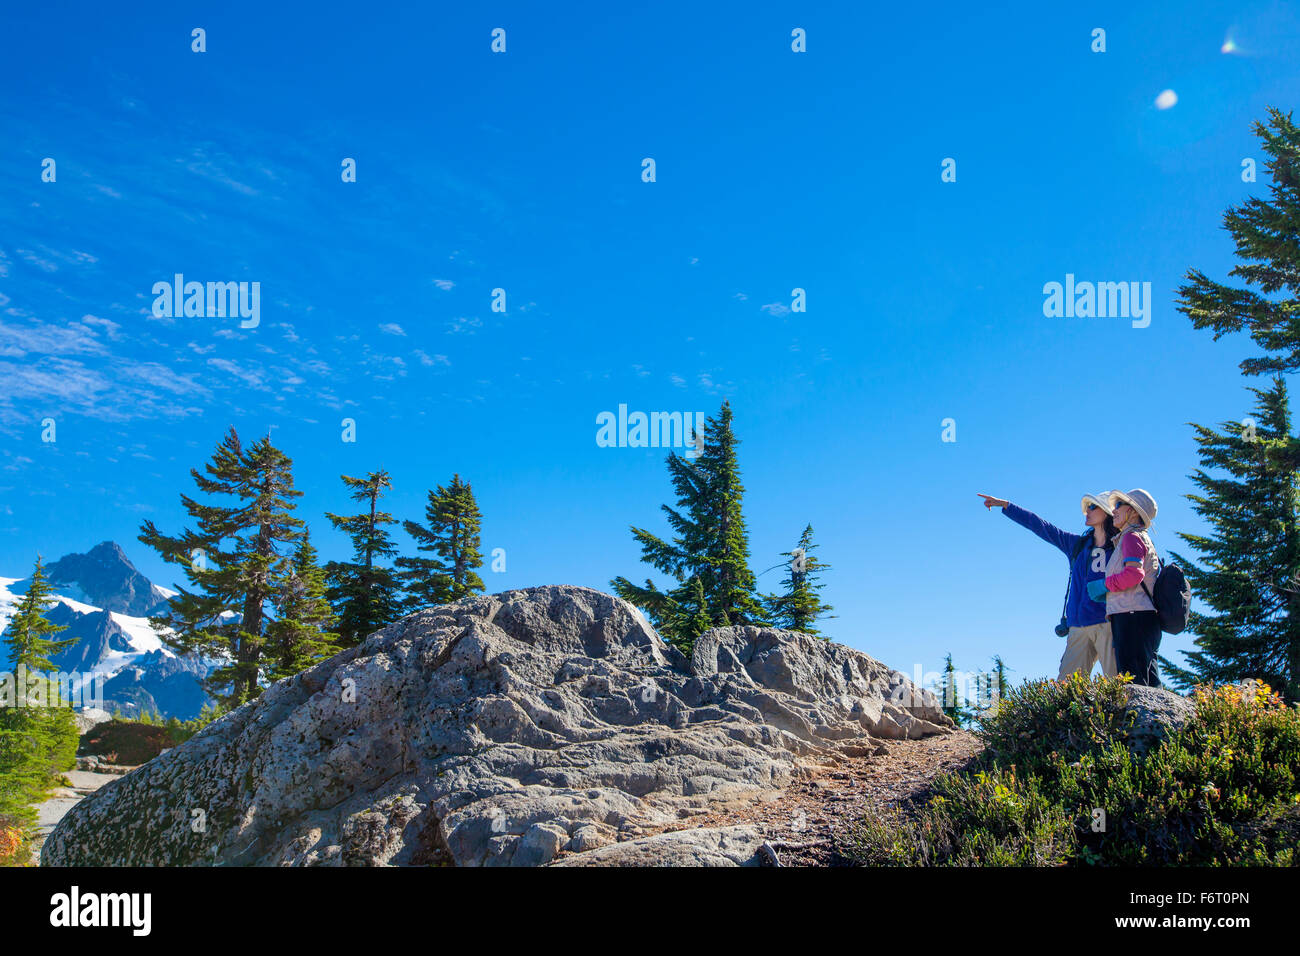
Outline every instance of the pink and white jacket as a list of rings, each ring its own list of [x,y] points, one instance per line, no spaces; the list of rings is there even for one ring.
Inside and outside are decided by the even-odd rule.
[[[1107,565],[1105,583],[1107,589],[1106,612],[1108,616],[1119,613],[1154,610],[1154,604],[1143,589],[1142,584],[1153,593],[1155,581],[1159,568],[1157,552],[1147,533],[1133,524],[1123,530]]]

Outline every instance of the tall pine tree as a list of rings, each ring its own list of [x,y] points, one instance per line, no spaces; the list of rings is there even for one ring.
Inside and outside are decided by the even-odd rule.
[[[802,532],[796,549],[782,554],[787,558],[788,575],[783,582],[785,593],[766,596],[764,600],[772,626],[817,635],[821,633],[815,626],[816,621],[830,613],[834,608],[821,600],[820,591],[826,586],[819,582],[821,573],[831,568],[810,554],[820,546],[813,544],[813,528],[809,523]]]
[[[350,498],[364,504],[365,508],[360,514],[345,516],[327,513],[327,517],[336,528],[345,532],[352,541],[354,556],[351,562],[330,562],[324,567],[328,584],[327,594],[338,617],[337,627],[341,642],[346,647],[356,646],[371,634],[400,617],[402,611],[401,586],[393,569],[378,562],[394,557],[397,549],[386,526],[397,523],[392,515],[378,509],[379,498],[392,487],[389,472],[382,470],[369,473],[365,479],[342,475],[341,479],[350,490]]]
[[[139,540],[182,569],[191,588],[181,587],[166,613],[153,621],[167,643],[181,653],[194,652],[226,660],[205,679],[205,689],[227,706],[237,706],[259,695],[267,644],[266,625],[289,568],[286,550],[299,540],[303,523],[292,515],[299,492],[293,488],[292,461],[266,437],[246,448],[232,427],[201,472],[190,470],[199,491],[218,500],[207,504],[182,494],[182,504],[197,526],[176,536],[163,535],[150,520],[144,522]]]
[[[265,672],[270,681],[280,680],[306,669],[341,650],[338,635],[331,630],[336,620],[327,598],[324,572],[317,562],[317,553],[305,528],[276,601],[276,618],[268,627],[268,665]]]
[[[676,580],[676,587],[661,592],[649,578],[643,588],[620,576],[610,582],[616,594],[645,610],[661,635],[688,654],[700,632],[696,586],[691,579],[698,579],[712,626],[767,623],[756,590],[755,576],[750,569],[748,537],[742,510],[743,489],[736,452],[739,442],[732,429],[733,414],[729,402],[723,402],[719,415],[706,420],[699,453],[693,460],[672,452],[666,460],[679,507],[662,506],[674,535],[668,542],[644,529],[632,527],[633,535],[642,547],[642,560]]]
[[[1192,619],[1200,650],[1189,656],[1189,668],[1178,668],[1165,661],[1175,682],[1272,675],[1273,684],[1294,700],[1299,689],[1292,623],[1291,583],[1280,584],[1277,576],[1294,574],[1293,519],[1283,499],[1294,495],[1294,478],[1300,470],[1300,441],[1291,435],[1284,387],[1275,379],[1273,389],[1260,393],[1260,410],[1275,436],[1246,449],[1234,445],[1236,425],[1226,424],[1221,435],[1197,428],[1203,465],[1223,467],[1227,477],[1199,482],[1207,494],[1193,498],[1215,527],[1212,537],[1183,536],[1207,556],[1194,585],[1217,614]],[[1267,354],[1245,359],[1240,366],[1247,375],[1300,371],[1300,163],[1300,132],[1290,114],[1270,107],[1267,122],[1254,124],[1271,178],[1268,199],[1253,197],[1224,213],[1224,225],[1234,241],[1239,262],[1228,275],[1244,281],[1246,288],[1218,283],[1192,269],[1180,291],[1179,307],[1197,328],[1211,329],[1215,338],[1244,330]],[[1274,523],[1265,529],[1246,530],[1220,508],[1242,495],[1259,516]],[[1269,546],[1247,541],[1251,533],[1284,536]],[[1270,625],[1276,633],[1271,641],[1263,629]]]
[[[53,639],[64,627],[53,624],[44,616],[54,599],[39,556],[26,591],[2,636],[12,672],[0,675],[0,866],[26,863],[35,833],[36,813],[33,805],[40,802],[62,772],[72,769],[79,737],[71,709],[61,697],[61,684],[42,675],[58,669],[49,658],[76,643],[77,639]]]
[[[969,708],[970,701],[957,685],[956,672],[951,653],[945,656],[945,666],[940,678],[940,684],[934,689],[941,701],[941,710],[959,726],[966,726],[973,716]]]
[[[992,688],[995,695],[994,702],[999,701],[1006,698],[1010,690],[1010,685],[1006,676],[1007,668],[1000,655],[994,655],[992,659],[994,664],[993,681]]]
[[[1224,214],[1224,225],[1235,241],[1237,258],[1243,261],[1228,273],[1256,290],[1218,284],[1196,269],[1188,272],[1188,283],[1179,288],[1179,310],[1185,313],[1197,328],[1212,329],[1216,340],[1227,333],[1246,331],[1269,355],[1244,359],[1240,366],[1247,375],[1300,370],[1300,243],[1300,133],[1290,115],[1270,107],[1268,126],[1257,122],[1254,129],[1268,158],[1264,165],[1271,172],[1270,199],[1251,198]]]
[[[57,640],[51,637],[66,628],[56,625],[46,619],[44,613],[55,602],[52,589],[45,575],[41,558],[38,554],[30,582],[3,635],[11,671],[17,672],[21,666],[30,672],[53,671],[58,667],[49,658],[78,642],[76,638]]]
[[[412,609],[449,603],[470,594],[485,591],[485,585],[476,570],[482,566],[480,533],[481,515],[470,484],[463,481],[457,473],[447,488],[441,485],[428,492],[424,525],[409,520],[404,522],[405,531],[417,542],[417,550],[435,554],[438,558],[402,557],[396,560]]]
[[[1192,612],[1188,626],[1199,650],[1187,653],[1187,668],[1160,659],[1175,684],[1185,687],[1202,682],[1235,682],[1247,678],[1261,679],[1293,700],[1300,700],[1300,515],[1297,474],[1284,460],[1292,439],[1288,392],[1282,376],[1275,376],[1269,389],[1250,389],[1257,397],[1256,413],[1244,423],[1224,422],[1216,429],[1195,425],[1201,466],[1190,478],[1201,493],[1188,496],[1195,511],[1210,524],[1209,535],[1180,534],[1201,557],[1198,564],[1177,556],[1197,597],[1212,610],[1208,613]]]

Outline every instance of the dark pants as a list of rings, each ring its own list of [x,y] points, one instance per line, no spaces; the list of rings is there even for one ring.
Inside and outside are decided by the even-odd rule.
[[[1111,624],[1112,642],[1118,674],[1129,673],[1133,675],[1135,684],[1157,687],[1161,686],[1156,664],[1156,657],[1161,639],[1161,633],[1158,612],[1151,610],[1119,613],[1107,617]]]

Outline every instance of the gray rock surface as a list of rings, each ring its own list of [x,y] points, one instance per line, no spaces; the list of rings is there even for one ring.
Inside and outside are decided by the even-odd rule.
[[[112,720],[112,715],[105,710],[96,708],[86,707],[74,713],[74,720],[79,734],[84,735],[97,726]]]
[[[656,866],[757,866],[761,863],[758,852],[764,838],[757,828],[750,826],[735,826],[723,828],[706,828],[676,831],[610,845],[582,853],[567,855],[553,865],[558,866],[633,867]]]
[[[607,849],[710,807],[770,794],[790,783],[799,761],[873,751],[876,737],[913,737],[951,729],[934,696],[863,653],[801,634],[749,627],[716,629],[700,637],[691,662],[661,640],[634,608],[616,597],[579,587],[549,586],[482,596],[410,615],[354,648],[280,683],[185,742],[87,797],[69,811],[44,845],[44,865],[545,865],[561,852],[640,853]],[[681,850],[680,837],[655,844],[699,859],[733,858],[736,841]]]
[[[1128,698],[1128,708],[1134,715],[1134,722],[1129,731],[1128,745],[1134,753],[1144,754],[1164,740],[1171,733],[1182,728],[1195,711],[1195,701],[1166,689],[1130,684],[1125,687]]]

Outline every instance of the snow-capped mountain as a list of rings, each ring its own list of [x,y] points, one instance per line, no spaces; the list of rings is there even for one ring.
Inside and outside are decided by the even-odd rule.
[[[193,718],[210,699],[198,682],[212,670],[212,663],[190,656],[181,657],[165,645],[147,617],[162,612],[175,592],[154,585],[130,563],[122,549],[114,542],[103,542],[85,554],[68,554],[46,568],[58,602],[46,611],[51,622],[67,627],[56,638],[78,638],[77,643],[51,659],[61,671],[76,675],[72,688],[85,687],[89,703],[90,683],[97,675],[105,678],[103,707],[110,711],[116,707],[130,717],[149,710],[183,719]],[[0,578],[0,632],[6,627],[26,589],[27,579]]]
[[[111,541],[104,541],[86,553],[66,555],[46,568],[46,574],[51,584],[58,593],[74,600],[108,611],[142,618],[160,612],[176,593],[154,585],[134,567],[120,546]]]

